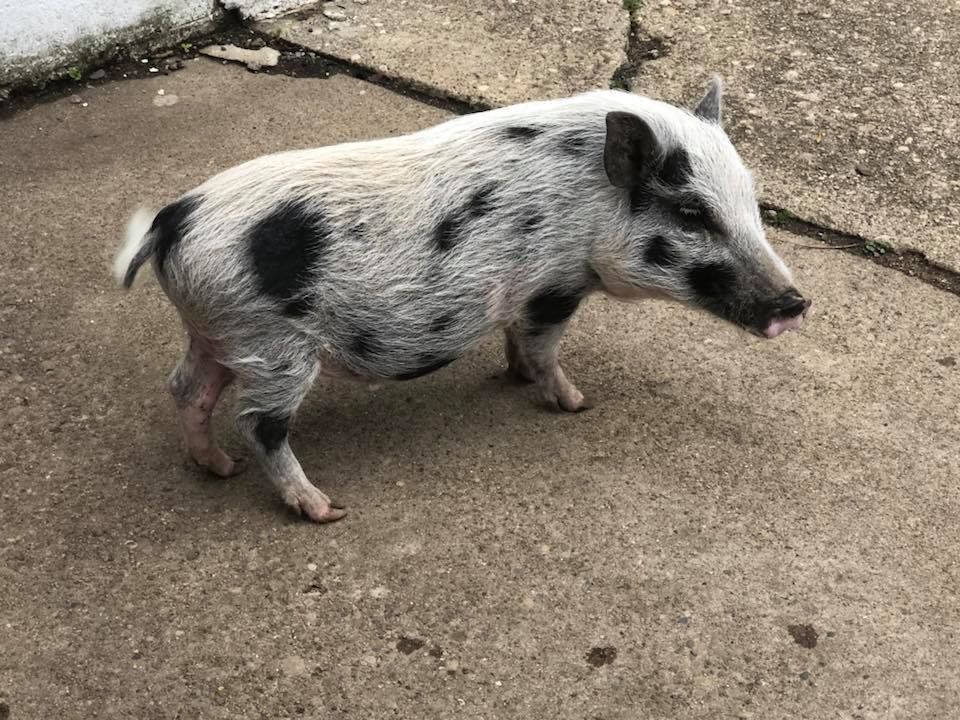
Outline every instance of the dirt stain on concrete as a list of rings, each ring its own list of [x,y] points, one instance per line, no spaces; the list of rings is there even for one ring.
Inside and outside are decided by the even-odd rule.
[[[606,646],[604,647],[592,647],[586,654],[586,661],[591,665],[595,667],[599,667],[613,663],[617,656],[617,649],[612,646]]]
[[[808,624],[793,624],[786,627],[789,633],[797,644],[805,648],[811,649],[817,646],[818,638],[818,633],[812,625]]]
[[[408,655],[422,648],[426,644],[424,640],[404,636],[399,639],[396,644],[396,649],[403,654]]]

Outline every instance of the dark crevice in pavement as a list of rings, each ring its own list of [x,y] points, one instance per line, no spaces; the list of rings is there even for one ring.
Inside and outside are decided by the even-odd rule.
[[[820,243],[823,249],[836,249],[871,261],[881,266],[895,270],[942,290],[960,296],[960,273],[944,267],[930,260],[920,251],[909,249],[897,250],[885,243],[874,241],[857,234],[837,230],[803,219],[786,209],[767,202],[761,202],[762,218],[767,225],[783,229],[793,234],[812,239]]]
[[[304,55],[342,74],[380,86],[395,93],[422,103],[460,115],[485,111],[495,108],[489,104],[457,96],[429,84],[409,79],[386,75],[374,68],[343,60],[319,51],[307,50],[300,46],[277,37],[261,35],[269,44],[283,53],[277,68],[266,68],[266,72],[277,72],[296,77],[319,77],[319,75],[311,75],[310,62],[302,60]],[[254,31],[248,31],[254,34],[259,34]]]
[[[610,81],[610,88],[631,91],[643,63],[667,56],[669,52],[669,46],[661,39],[647,35],[643,29],[639,18],[641,4],[635,0],[625,0],[624,5],[629,15],[629,28],[625,51],[626,59],[614,72]]]

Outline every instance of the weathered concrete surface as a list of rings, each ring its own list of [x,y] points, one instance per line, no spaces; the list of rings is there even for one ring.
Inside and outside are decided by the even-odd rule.
[[[611,75],[623,60],[629,22],[620,0],[599,0],[587,3],[577,0],[533,0],[493,2],[466,2],[451,0],[412,3],[405,0],[372,0],[363,3],[345,0],[319,5],[314,13],[303,11],[294,18],[281,18],[257,24],[258,28],[305,46],[438,89],[466,100],[498,105],[545,97],[558,97],[587,89],[608,86]]]
[[[734,106],[730,112],[733,134],[744,155],[755,168],[766,198],[807,218],[897,245],[921,249],[932,259],[960,271],[960,116],[960,64],[960,3],[931,0],[903,3],[872,0],[817,2],[802,0],[772,3],[761,0],[649,0],[639,14],[644,33],[666,40],[668,55],[643,65],[634,89],[675,101],[698,93],[708,72],[720,72],[726,77]]]
[[[255,469],[229,482],[202,478],[179,457],[171,407],[161,388],[181,345],[174,314],[153,283],[124,295],[108,282],[108,262],[129,211],[140,202],[164,202],[227,165],[267,151],[401,132],[437,121],[441,113],[351,80],[290,80],[200,60],[174,76],[103,86],[86,94],[87,108],[63,101],[36,107],[0,125],[0,237],[5,238],[0,280],[0,583],[0,699],[12,720],[40,718],[488,718],[506,719],[949,718],[960,703],[958,388],[960,316],[957,298],[842,253],[797,249],[788,236],[774,236],[818,310],[806,331],[764,344],[691,312],[660,305],[630,307],[591,300],[564,345],[568,371],[599,405],[577,417],[543,413],[526,393],[489,378],[502,366],[498,339],[433,377],[375,390],[346,384],[313,393],[296,425],[293,442],[309,474],[353,511],[343,523],[321,528],[292,519]],[[819,637],[813,649],[795,643],[788,627],[810,624]],[[160,87],[182,98],[176,106],[156,108],[151,101]],[[239,440],[223,421],[228,448]]]
[[[63,74],[68,66],[85,66],[116,47],[137,44],[147,45],[161,35],[168,47],[185,35],[202,32],[212,27],[216,7],[213,0],[126,0],[120,3],[113,0],[33,0],[27,3],[16,0],[0,0],[0,86],[45,80],[52,75]]]

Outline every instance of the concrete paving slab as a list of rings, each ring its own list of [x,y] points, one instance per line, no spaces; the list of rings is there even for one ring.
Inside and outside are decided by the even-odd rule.
[[[534,0],[469,3],[453,0],[411,3],[404,0],[376,0],[360,3],[352,0],[319,4],[315,10],[257,24],[257,28],[310,48],[433,88],[469,101],[497,105],[547,97],[559,97],[588,89],[607,86],[614,71],[624,59],[629,20],[620,0],[598,0],[586,3],[575,0]]]
[[[163,382],[182,344],[174,315],[154,283],[123,295],[108,280],[108,261],[129,212],[137,203],[166,201],[219,169],[263,152],[402,132],[436,122],[443,113],[348,78],[294,81],[200,60],[176,75],[102,86],[85,94],[87,109],[65,100],[35,107],[0,125],[0,236],[6,238],[0,272],[0,391],[5,399],[0,447],[0,702],[9,718],[523,718],[946,718],[960,704],[958,426],[959,299],[846,254],[798,248],[789,235],[773,236],[819,309],[805,331],[765,344],[689,311],[658,304],[629,307],[595,299],[577,317],[564,349],[568,373],[598,402],[594,411],[574,416],[543,413],[527,393],[490,378],[503,366],[498,339],[432,377],[377,389],[340,383],[309,398],[292,440],[308,473],[353,510],[341,524],[319,527],[292,519],[255,469],[230,481],[205,479],[182,461]],[[182,100],[158,109],[151,100],[161,88]],[[220,420],[227,447],[238,448],[237,435]]]
[[[732,132],[744,156],[755,167],[765,198],[815,222],[923,252],[934,261],[960,271],[960,95],[955,90],[960,84],[960,8],[957,3],[932,0],[905,3],[865,0],[834,2],[739,0],[717,2],[698,0],[652,0],[643,4],[639,17],[644,33],[666,42],[666,55],[643,64],[633,89],[675,101],[697,95],[707,73],[718,72],[726,76],[733,105],[729,114]]]

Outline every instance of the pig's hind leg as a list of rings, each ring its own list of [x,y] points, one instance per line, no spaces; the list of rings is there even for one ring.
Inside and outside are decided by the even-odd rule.
[[[289,507],[316,522],[332,522],[345,516],[346,511],[309,482],[288,441],[289,425],[318,373],[319,366],[316,360],[305,359],[299,362],[284,361],[269,365],[261,365],[249,372],[243,372],[239,379],[237,427],[256,456],[262,469]]]
[[[169,378],[168,387],[176,403],[180,428],[189,454],[198,465],[221,477],[227,477],[238,473],[243,467],[229,457],[219,446],[213,436],[211,425],[212,413],[223,390],[232,381],[233,373],[217,362],[201,340],[191,335],[187,351]]]

